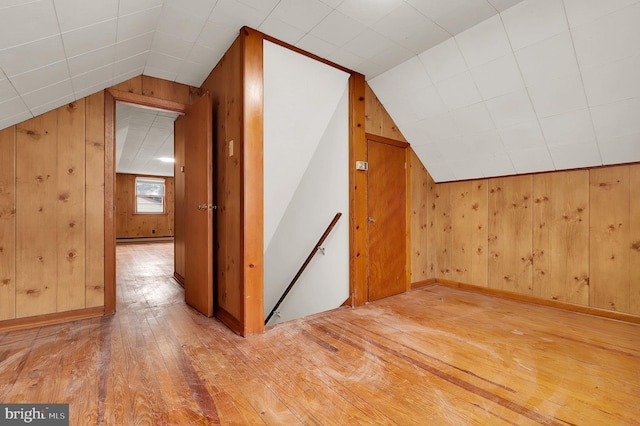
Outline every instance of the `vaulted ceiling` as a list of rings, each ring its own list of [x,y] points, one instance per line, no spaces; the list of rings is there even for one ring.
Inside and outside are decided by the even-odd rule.
[[[640,161],[640,78],[640,0],[161,0],[0,0],[0,130],[140,74],[199,86],[245,25],[364,74],[372,87],[436,180],[441,181],[636,161]]]

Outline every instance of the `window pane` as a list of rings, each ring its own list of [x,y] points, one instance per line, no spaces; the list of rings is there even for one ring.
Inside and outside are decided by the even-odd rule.
[[[141,213],[164,213],[164,200],[165,180],[162,178],[138,177],[136,179],[136,212]]]

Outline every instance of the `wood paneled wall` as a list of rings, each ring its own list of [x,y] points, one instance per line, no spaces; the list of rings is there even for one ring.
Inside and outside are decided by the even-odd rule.
[[[165,180],[165,196],[166,212],[163,214],[135,214],[135,178],[142,175],[128,174],[116,174],[116,238],[150,237],[170,237],[174,235],[174,177],[163,177]]]
[[[414,271],[434,268],[435,273],[427,278],[447,280],[539,298],[636,315],[640,315],[640,226],[640,164],[630,165],[436,184],[421,186],[421,194],[412,189],[412,211],[428,204],[428,234],[412,235]],[[429,182],[430,178],[424,168],[413,165],[411,181]],[[414,214],[413,229],[420,228],[423,218]],[[427,277],[415,273],[414,283]],[[414,254],[428,252],[426,258]]]
[[[10,324],[24,325],[35,322],[48,322],[99,314],[104,304],[105,288],[105,140],[104,93],[100,92],[0,131],[0,321],[0,327]],[[117,89],[179,102],[188,103],[197,90],[188,86],[149,77],[139,76],[117,86]]]
[[[2,131],[0,139],[0,230],[2,245],[1,286],[0,319],[5,320],[80,310],[101,305],[104,291],[104,270],[97,261],[103,254],[104,246],[97,246],[104,232],[103,215],[95,214],[96,209],[103,209],[103,201],[104,135],[103,123],[92,118],[101,116],[103,97],[99,94],[69,104]]]
[[[243,173],[244,150],[243,137],[243,44],[239,37],[229,49],[200,88],[211,93],[213,101],[214,120],[215,168],[215,184],[217,209],[215,214],[217,219],[217,281],[218,305],[217,316],[237,332],[242,334],[244,327],[244,250]]]

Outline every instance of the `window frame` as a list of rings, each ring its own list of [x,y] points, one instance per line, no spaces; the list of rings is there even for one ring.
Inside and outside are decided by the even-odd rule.
[[[136,175],[133,182],[134,183],[133,194],[134,214],[155,215],[164,215],[168,214],[167,210],[166,197],[166,177],[156,176],[152,176]],[[162,193],[160,196],[162,199],[162,211],[160,212],[139,211],[138,198],[145,196],[144,194],[138,194],[138,180],[145,180],[149,183],[162,183]],[[150,195],[146,195],[148,197]]]

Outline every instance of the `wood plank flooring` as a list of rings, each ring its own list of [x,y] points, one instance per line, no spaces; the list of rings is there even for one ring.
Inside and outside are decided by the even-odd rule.
[[[183,291],[172,277],[172,244],[118,245],[118,313],[114,316],[25,330],[0,333],[0,402],[70,403],[71,425],[321,424],[476,425],[640,425],[640,326],[436,286],[426,287],[353,309],[346,308],[281,324],[261,335],[245,339],[235,335],[216,320],[203,317],[183,303]]]

